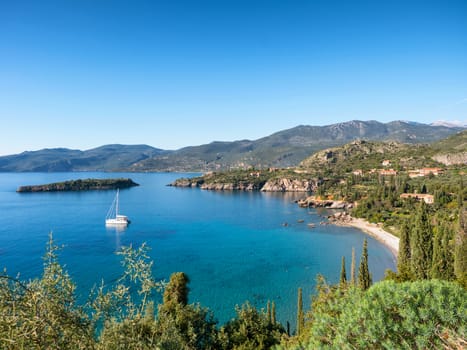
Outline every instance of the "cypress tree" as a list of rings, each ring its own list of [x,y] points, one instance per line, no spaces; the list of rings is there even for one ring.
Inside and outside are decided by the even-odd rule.
[[[304,319],[303,306],[302,293],[302,289],[300,286],[298,289],[297,312],[297,335],[301,335],[299,334],[303,331],[304,325]]]
[[[188,302],[188,298],[189,290],[188,286],[189,280],[188,276],[182,272],[176,272],[171,275],[169,282],[166,287],[164,291],[163,298],[163,303],[160,307],[160,310],[163,314],[164,312],[169,313],[175,312],[178,306],[186,306]]]
[[[459,218],[459,223],[454,242],[455,246],[454,253],[454,269],[455,275],[460,283],[465,287],[467,287],[467,211],[465,207],[460,209]]]
[[[426,184],[423,184],[421,188],[420,194],[421,192],[421,194],[425,194],[427,193],[427,189]]]
[[[461,209],[463,208],[464,190],[464,186],[463,182],[462,177],[460,178],[459,189],[457,199],[458,204],[458,208]]]
[[[433,258],[432,265],[431,278],[443,279],[443,270],[444,266],[443,257],[443,251],[442,253],[443,246],[442,242],[444,234],[445,229],[444,225],[439,225],[437,230],[434,235],[433,244]]]
[[[356,248],[352,247],[352,254],[351,263],[350,280],[350,284],[353,286],[355,286],[356,281],[355,274],[356,270],[355,255],[355,249]]]
[[[410,231],[409,222],[405,219],[401,227],[399,244],[399,248],[397,265],[399,277],[402,281],[411,280],[411,256],[410,235]]]
[[[431,277],[437,279],[452,280],[454,277],[454,263],[453,248],[451,243],[454,236],[450,226],[445,223],[443,223],[438,226],[438,229],[435,235],[433,245],[433,255],[432,270]]]
[[[371,277],[368,266],[368,256],[367,239],[365,238],[363,245],[363,249],[361,258],[360,262],[358,280],[358,286],[363,290],[367,290],[370,286],[372,282]]]
[[[340,286],[342,287],[346,285],[347,283],[347,278],[345,264],[345,258],[343,255],[342,260],[341,266],[340,279]]]
[[[450,227],[452,226],[447,226],[444,237],[442,242],[443,246],[443,258],[446,263],[445,275],[447,280],[451,280],[455,279],[454,264],[454,249],[455,231]]]
[[[411,239],[411,249],[412,253],[411,257],[412,263],[412,271],[416,279],[426,279],[430,278],[433,254],[433,240],[432,227],[430,223],[427,206],[424,201],[421,201],[418,207]]]
[[[271,324],[272,320],[271,308],[271,304],[269,300],[268,299],[267,306],[267,319],[269,324]]]
[[[271,322],[274,326],[276,323],[276,306],[274,301],[272,301],[271,319]]]

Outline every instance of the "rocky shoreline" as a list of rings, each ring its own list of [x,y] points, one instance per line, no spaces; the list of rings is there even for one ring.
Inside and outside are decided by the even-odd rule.
[[[395,259],[397,259],[399,248],[399,238],[386,231],[378,224],[373,224],[363,219],[353,217],[345,210],[353,208],[354,204],[343,201],[339,201],[324,199],[320,199],[314,196],[309,197],[296,202],[300,207],[307,208],[315,208],[340,209],[337,211],[327,216],[328,222],[321,222],[321,224],[330,224],[342,226],[354,227],[378,240],[382,243],[387,246],[394,256]]]
[[[98,190],[103,190],[118,189],[129,188],[135,186],[140,186],[131,179],[127,178],[119,178],[117,179],[82,179],[39,185],[32,185],[20,186],[17,190],[17,192],[22,193],[49,192],[79,191]]]

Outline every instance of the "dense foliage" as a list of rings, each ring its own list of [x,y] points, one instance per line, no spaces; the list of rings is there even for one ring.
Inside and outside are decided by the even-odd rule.
[[[21,282],[4,274],[0,276],[0,349],[88,349],[94,347],[92,323],[90,319],[76,303],[74,292],[76,287],[58,262],[56,253],[57,247],[50,242],[44,260],[43,278],[28,282]]]
[[[465,344],[467,317],[467,291],[457,284],[445,281],[431,280],[400,283],[385,281],[376,284],[366,291],[354,287],[344,288],[321,285],[319,295],[315,297],[306,331],[307,337],[298,348],[315,349],[426,349],[455,348],[456,344]]]
[[[236,307],[237,317],[230,321],[221,329],[220,333],[222,349],[246,349],[255,349],[264,350],[269,349],[274,345],[279,344],[281,337],[285,332],[282,326],[275,322],[264,313],[252,307],[249,303],[245,303],[242,307]]]

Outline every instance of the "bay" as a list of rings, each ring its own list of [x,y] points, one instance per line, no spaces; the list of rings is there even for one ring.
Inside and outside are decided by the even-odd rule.
[[[320,273],[331,283],[338,282],[342,255],[347,259],[347,271],[350,271],[351,251],[355,247],[358,264],[364,238],[368,238],[369,264],[374,281],[380,280],[387,268],[395,269],[395,258],[383,244],[353,228],[318,224],[325,219],[315,211],[300,208],[293,202],[305,194],[244,192],[216,192],[165,186],[177,178],[192,174],[166,173],[0,173],[0,268],[6,268],[9,275],[15,276],[19,273],[22,280],[41,276],[43,265],[42,259],[49,233],[53,232],[55,242],[64,247],[60,252],[60,259],[76,284],[80,300],[85,300],[91,288],[102,280],[110,284],[121,276],[122,270],[119,257],[115,253],[123,246],[139,246],[145,242],[151,248],[150,255],[154,262],[154,273],[157,278],[168,280],[171,272],[184,271],[190,278],[190,302],[198,302],[211,309],[221,324],[235,316],[235,305],[240,305],[247,300],[257,308],[265,308],[268,300],[275,300],[278,320],[284,324],[288,321],[295,325],[297,288],[303,287],[305,307],[309,308],[310,300],[307,296],[314,292],[316,275]],[[108,229],[104,224],[105,215],[115,195],[114,191],[65,192],[47,193],[15,193],[20,185],[42,184],[81,178],[110,178],[129,177],[141,185],[120,191],[121,213],[129,216],[132,222],[125,230]],[[314,223],[317,227],[310,229],[307,223]]]

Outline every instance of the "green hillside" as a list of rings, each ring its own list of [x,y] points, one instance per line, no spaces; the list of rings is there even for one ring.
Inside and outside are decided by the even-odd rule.
[[[412,145],[393,142],[384,142],[362,141],[353,142],[340,147],[336,147],[320,151],[302,161],[299,166],[306,169],[318,171],[325,170],[330,173],[345,173],[360,169],[368,171],[369,169],[382,168],[383,161],[389,160],[388,168],[403,169],[426,166],[435,166],[439,164],[431,159],[429,155],[432,151],[429,145]]]
[[[311,171],[322,172],[324,171],[331,174],[339,174],[351,172],[357,170],[362,170],[367,171],[371,169],[388,168],[399,170],[406,170],[424,167],[442,167],[446,165],[467,165],[467,131],[463,131],[440,141],[430,144],[422,144],[418,145],[394,142],[379,142],[359,140],[347,144],[343,146],[331,148],[317,152],[302,161],[298,167]],[[387,165],[383,166],[383,161],[389,161]]]

